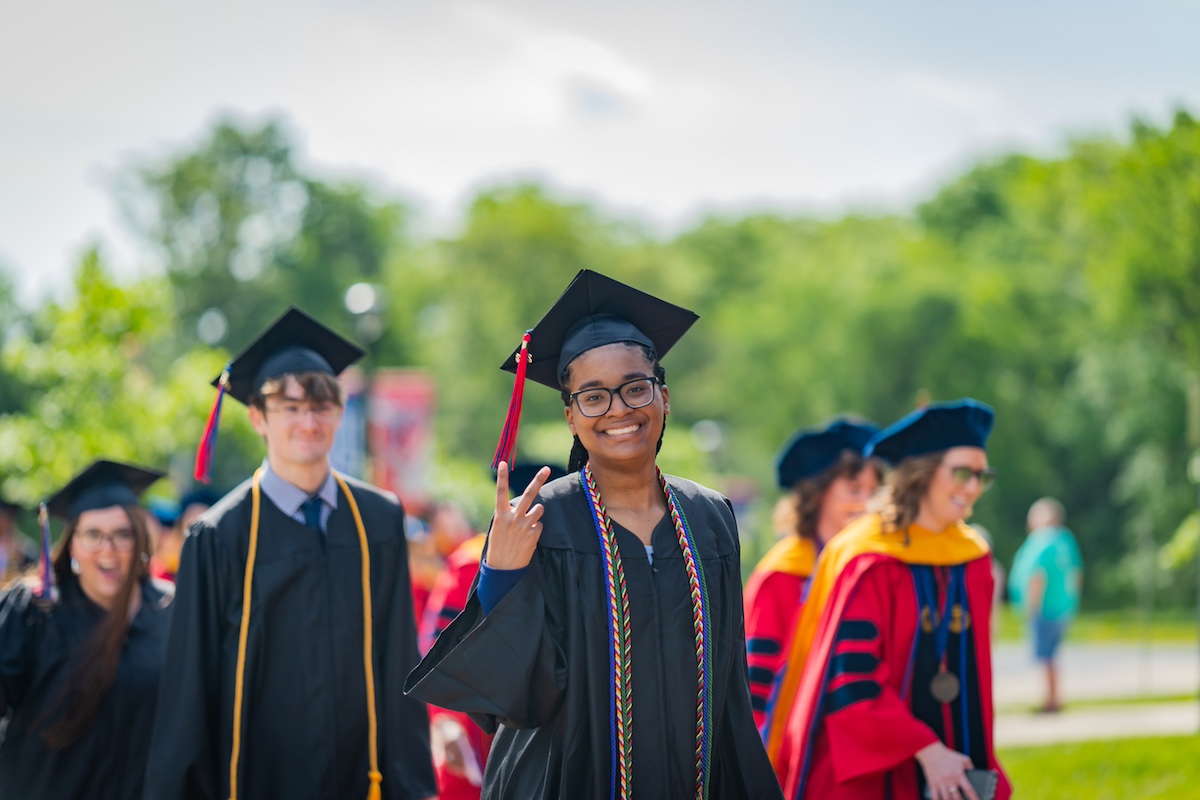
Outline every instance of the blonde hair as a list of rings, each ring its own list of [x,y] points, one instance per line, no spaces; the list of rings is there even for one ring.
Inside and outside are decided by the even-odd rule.
[[[944,457],[945,450],[903,459],[889,474],[883,488],[868,505],[868,512],[879,514],[884,532],[904,531],[915,522],[919,514],[921,502],[928,491],[934,476]]]

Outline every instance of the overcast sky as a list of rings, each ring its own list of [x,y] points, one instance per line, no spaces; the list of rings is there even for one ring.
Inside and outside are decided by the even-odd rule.
[[[775,209],[831,213],[850,208],[904,208],[979,156],[1015,148],[1051,155],[1073,136],[1123,132],[1134,113],[1164,123],[1179,104],[1200,114],[1200,3],[1195,0],[1028,2],[676,0],[441,2],[296,0],[177,2],[122,0],[24,3],[0,5],[0,261],[27,303],[56,291],[84,246],[98,241],[123,272],[144,268],[145,256],[133,247],[112,199],[113,178],[122,165],[187,148],[222,114],[285,116],[299,140],[304,163],[326,175],[363,177],[416,202],[431,224],[451,225],[475,190],[516,177],[537,177],[564,192],[672,230],[709,210]]]

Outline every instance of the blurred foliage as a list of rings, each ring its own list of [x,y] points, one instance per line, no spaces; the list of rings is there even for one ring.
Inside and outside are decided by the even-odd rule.
[[[847,411],[888,423],[923,401],[975,396],[994,405],[999,416],[988,452],[1001,478],[976,509],[1006,563],[1021,542],[1028,504],[1046,494],[1064,501],[1088,563],[1087,601],[1094,605],[1129,603],[1152,561],[1158,602],[1181,604],[1195,587],[1194,534],[1174,536],[1195,504],[1185,467],[1200,431],[1187,420],[1200,375],[1200,125],[1181,111],[1164,127],[1137,120],[1126,138],[1077,140],[1052,159],[1015,153],[980,164],[949,182],[909,214],[820,220],[767,214],[706,218],[671,239],[651,236],[634,220],[618,219],[529,183],[481,190],[457,229],[439,238],[413,235],[412,215],[405,203],[360,183],[328,181],[302,166],[284,125],[221,121],[191,149],[131,167],[121,199],[135,227],[160,256],[163,278],[121,288],[106,280],[93,254],[81,267],[74,307],[41,309],[9,336],[2,369],[19,385],[0,391],[0,477],[28,497],[65,478],[86,453],[126,454],[140,461],[187,459],[212,397],[203,387],[225,356],[197,344],[204,312],[218,308],[229,325],[220,345],[236,351],[290,302],[371,346],[368,366],[415,366],[429,371],[439,386],[437,459],[430,483],[439,497],[458,497],[481,523],[493,501],[486,473],[513,383],[498,367],[580,268],[593,268],[698,311],[702,320],[665,360],[673,404],[661,464],[746,500],[747,562],[769,545],[774,453],[793,430]],[[570,446],[557,393],[532,385],[527,393],[520,448],[530,457],[564,463]],[[261,452],[240,414],[226,415],[237,448],[220,447],[228,482],[247,472]],[[361,281],[376,289],[368,309],[348,310],[346,292]],[[715,421],[719,440],[697,441],[690,430],[699,420]]]
[[[201,348],[181,349],[176,341],[169,289],[162,280],[144,281],[129,287],[119,286],[106,271],[99,254],[93,250],[83,255],[75,275],[75,297],[65,305],[48,304],[30,319],[30,329],[9,337],[2,354],[3,369],[28,389],[32,400],[23,412],[0,415],[0,472],[4,496],[31,505],[57,490],[93,459],[106,458],[170,470],[177,487],[187,487],[190,476],[189,451],[198,439],[213,397],[210,391],[197,390],[219,372],[227,356]],[[226,477],[239,479],[255,442],[251,427],[234,423],[225,426]]]

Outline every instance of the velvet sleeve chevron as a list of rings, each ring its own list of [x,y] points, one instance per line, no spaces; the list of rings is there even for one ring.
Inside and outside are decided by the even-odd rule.
[[[910,627],[893,613],[897,593],[891,569],[874,569],[865,574],[836,626],[829,653],[821,710],[834,775],[839,784],[864,775],[891,770],[914,756],[917,751],[938,739],[934,731],[913,716],[906,698],[912,636],[897,636],[892,626]]]
[[[755,572],[747,583],[745,595],[745,620],[751,701],[755,724],[762,732],[773,697],[775,685],[787,653],[789,640],[800,606],[799,601],[804,578],[780,572],[759,573]]]

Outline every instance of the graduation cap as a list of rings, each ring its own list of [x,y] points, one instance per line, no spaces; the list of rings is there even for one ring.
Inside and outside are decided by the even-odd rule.
[[[608,344],[627,342],[651,347],[661,359],[700,317],[694,313],[586,268],[578,273],[564,292],[533,329],[527,331],[521,343],[500,367],[516,374],[513,394],[505,424],[493,463],[493,469],[502,461],[510,461],[514,451],[526,377],[553,389],[561,389],[559,375],[577,357],[587,351]]]
[[[148,500],[146,505],[147,509],[156,519],[160,525],[168,528],[174,525],[178,518],[181,508],[178,502],[168,498],[155,497]]]
[[[204,505],[210,507],[216,504],[224,495],[208,487],[201,486],[196,488],[182,496],[179,501],[179,506],[181,515],[190,505]]]
[[[796,432],[779,454],[776,463],[778,486],[783,489],[791,489],[798,481],[818,475],[836,463],[846,449],[860,454],[871,437],[879,431],[878,426],[866,421],[858,422],[843,418],[838,418],[822,427],[806,429]]]
[[[514,497],[523,492],[542,468],[548,466],[551,473],[547,479],[547,483],[568,474],[563,467],[552,464],[547,465],[534,462],[518,462],[511,467],[509,474],[509,493]]]
[[[994,411],[989,405],[970,398],[964,398],[956,401],[934,404],[913,412],[876,434],[867,444],[863,452],[865,456],[877,456],[892,465],[911,457],[962,446],[984,448],[994,421]]]
[[[77,475],[64,487],[48,499],[45,504],[50,515],[66,519],[74,519],[84,512],[114,506],[138,506],[140,495],[155,482],[165,476],[165,472],[107,460],[97,460]]]
[[[223,396],[228,394],[245,405],[270,380],[284,375],[308,372],[324,372],[335,376],[364,355],[364,350],[333,331],[294,305],[231,360],[223,372],[211,382],[218,390],[197,454],[194,473],[195,479],[207,484],[210,479],[211,463],[215,445]]]
[[[13,502],[2,496],[0,496],[0,511],[8,512],[14,515],[20,514],[25,509],[20,504]]]

